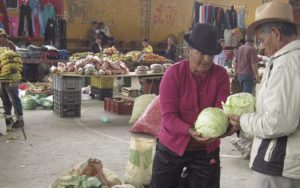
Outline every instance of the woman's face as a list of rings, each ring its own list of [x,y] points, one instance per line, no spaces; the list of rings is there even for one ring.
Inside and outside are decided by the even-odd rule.
[[[202,53],[197,50],[190,47],[189,50],[188,55],[189,53],[189,60],[191,71],[194,73],[204,73],[209,71],[213,64],[214,55],[207,55]]]

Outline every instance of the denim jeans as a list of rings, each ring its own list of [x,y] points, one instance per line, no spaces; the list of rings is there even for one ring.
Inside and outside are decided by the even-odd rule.
[[[242,88],[242,92],[247,92],[252,94],[253,90],[254,82],[255,79],[253,75],[245,75],[239,74],[238,77],[239,82]]]
[[[18,84],[1,83],[1,97],[4,107],[5,115],[11,115],[12,106],[14,106],[15,112],[16,115],[18,120],[22,120],[23,118],[23,110],[21,101],[19,97]]]

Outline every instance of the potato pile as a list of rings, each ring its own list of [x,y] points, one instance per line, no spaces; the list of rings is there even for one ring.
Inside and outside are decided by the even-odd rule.
[[[123,61],[114,61],[109,57],[103,57],[101,58],[97,56],[88,55],[86,58],[78,60],[74,62],[62,63],[58,63],[58,67],[51,67],[50,71],[53,73],[58,73],[73,72],[77,74],[84,75],[122,75],[127,74],[129,73],[129,69],[128,69]]]

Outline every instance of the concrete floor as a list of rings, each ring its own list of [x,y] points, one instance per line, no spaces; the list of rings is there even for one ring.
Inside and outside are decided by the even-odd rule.
[[[92,157],[103,160],[104,167],[116,172],[123,180],[127,162],[129,146],[129,141],[131,136],[146,136],[139,134],[132,134],[128,131],[129,127],[128,122],[130,116],[121,116],[103,111],[103,102],[93,100],[91,101],[84,101],[82,105],[81,118],[60,118],[54,115],[51,110],[44,110],[40,109],[31,111],[25,111],[25,123],[28,140],[24,142],[21,131],[10,132],[8,136],[0,136],[0,188],[45,188],[61,173],[67,171],[73,166]],[[222,140],[221,153],[221,161],[222,170],[221,179],[221,188],[246,188],[248,184],[247,181],[251,174],[248,165],[249,161],[241,159],[240,155],[229,142],[230,137]],[[110,119],[111,123],[103,123],[99,120],[103,115]],[[8,140],[11,136],[16,136],[16,140]],[[4,123],[3,119],[0,123]]]

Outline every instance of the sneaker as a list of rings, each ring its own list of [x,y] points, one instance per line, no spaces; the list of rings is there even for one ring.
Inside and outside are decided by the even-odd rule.
[[[22,120],[17,120],[12,126],[12,128],[19,128],[24,127],[24,121]]]

